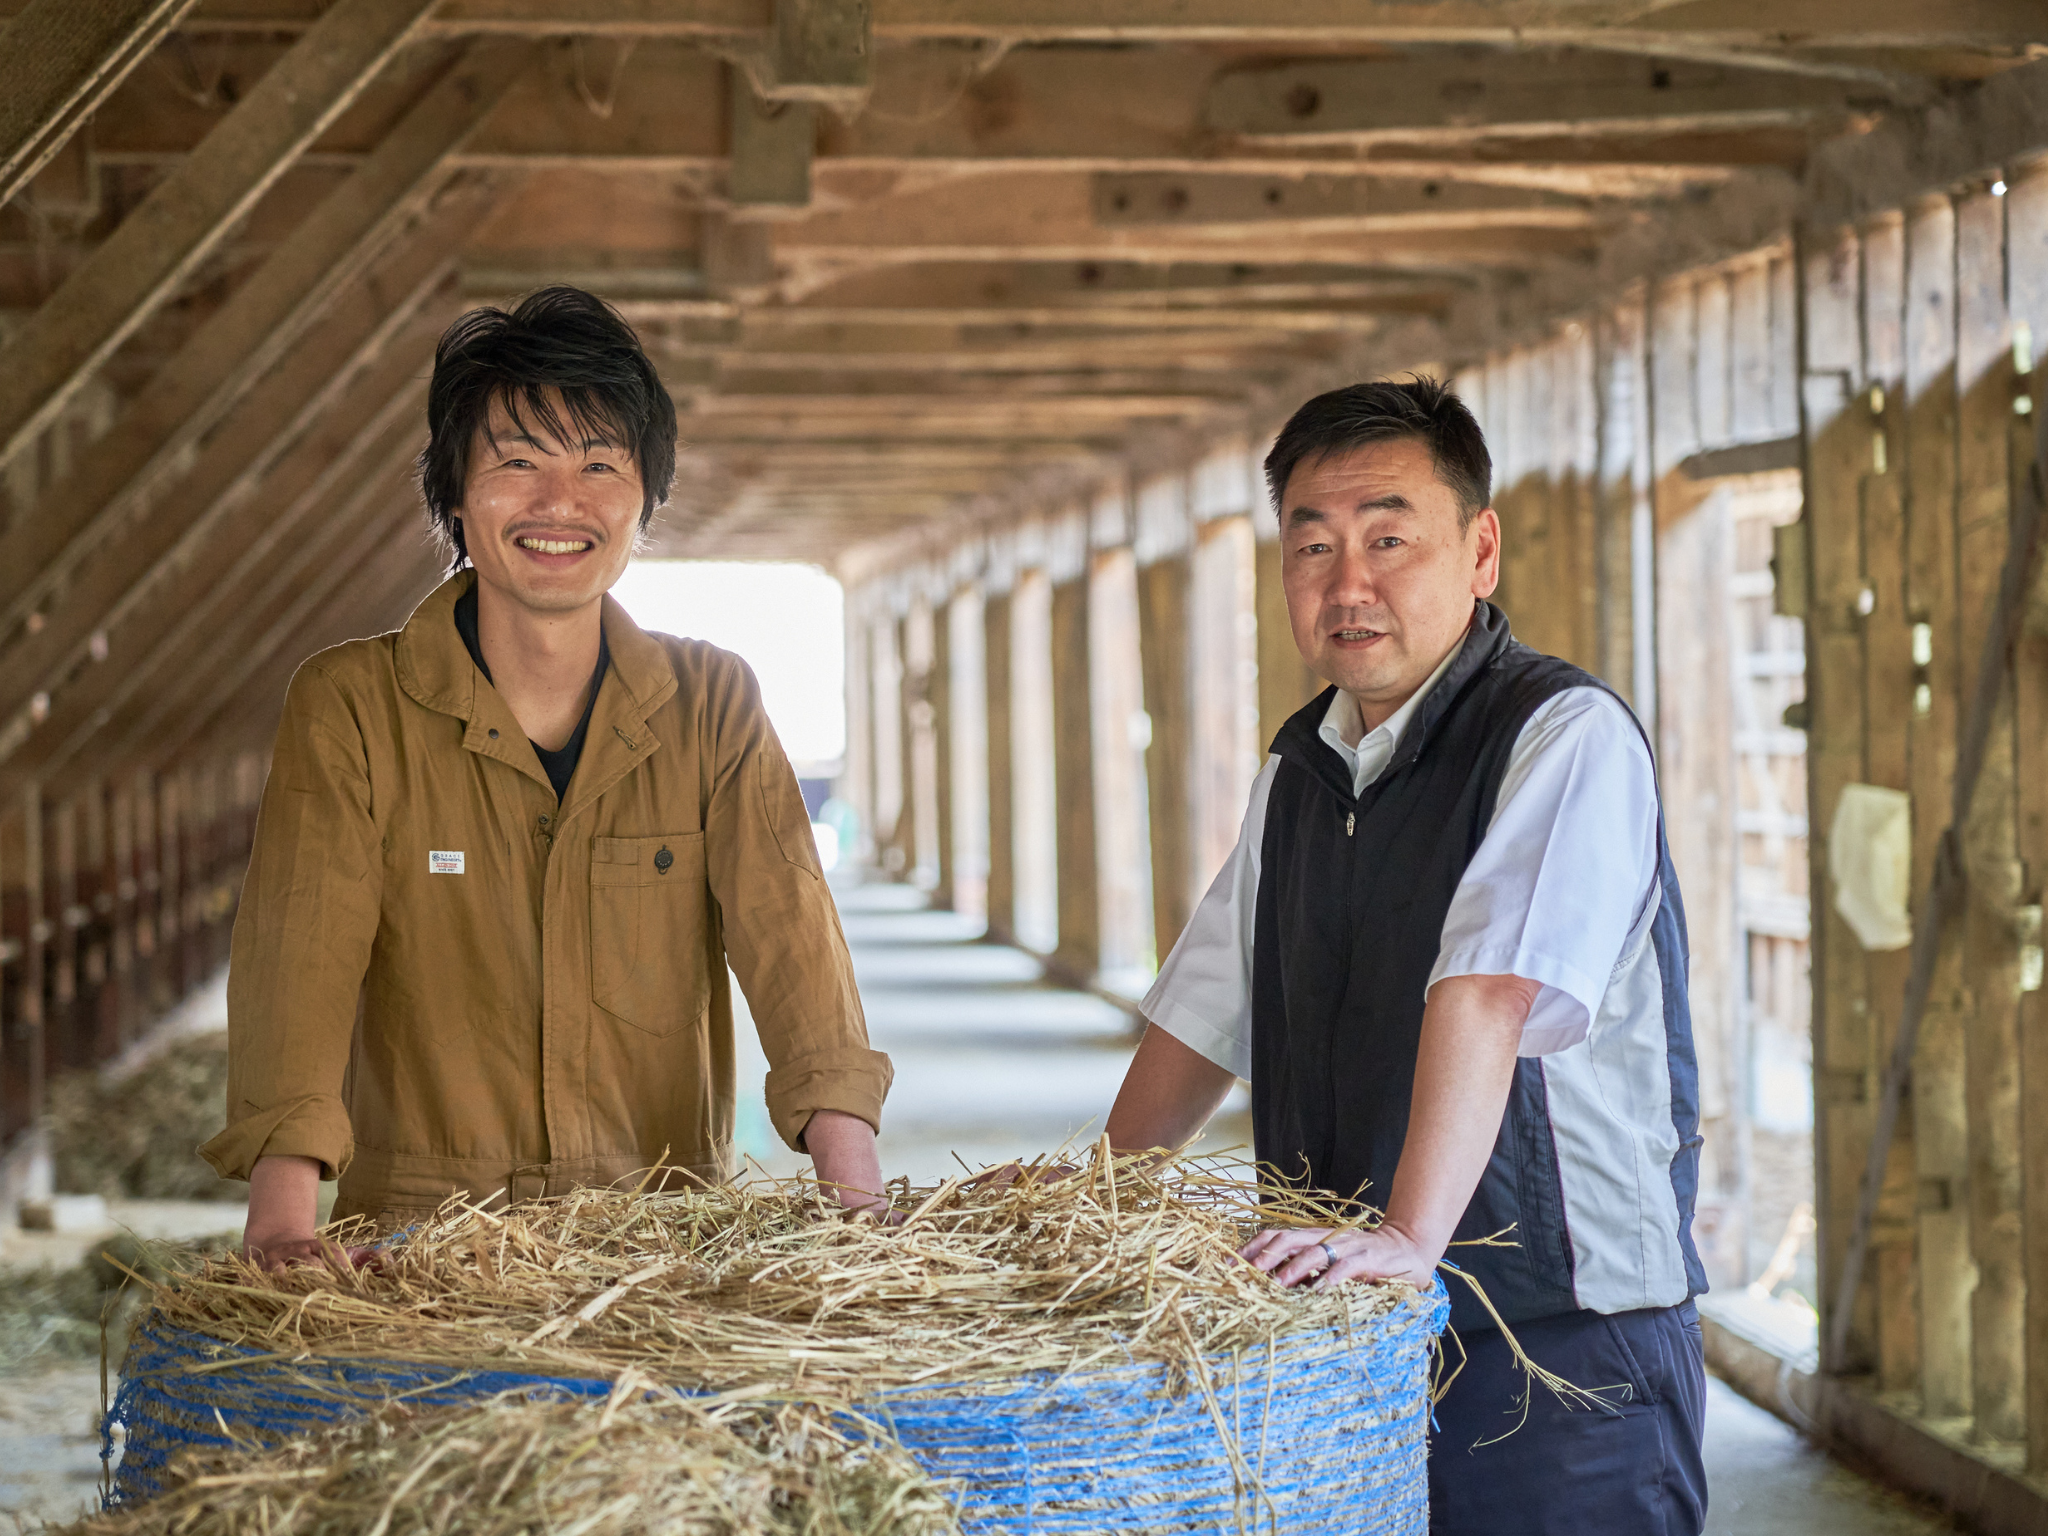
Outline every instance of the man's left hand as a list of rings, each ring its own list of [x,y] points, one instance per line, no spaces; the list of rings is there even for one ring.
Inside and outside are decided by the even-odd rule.
[[[1270,1229],[1253,1238],[1240,1252],[1243,1258],[1290,1288],[1310,1282],[1309,1289],[1324,1290],[1353,1279],[1397,1279],[1425,1289],[1432,1283],[1435,1266],[1442,1253],[1428,1253],[1398,1228],[1385,1224],[1371,1231],[1304,1228]]]

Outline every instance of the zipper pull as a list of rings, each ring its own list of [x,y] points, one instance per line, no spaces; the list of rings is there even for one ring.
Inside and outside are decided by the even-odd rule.
[[[1346,832],[1347,837],[1351,837],[1354,833],[1355,829],[1355,812],[1347,813]]]

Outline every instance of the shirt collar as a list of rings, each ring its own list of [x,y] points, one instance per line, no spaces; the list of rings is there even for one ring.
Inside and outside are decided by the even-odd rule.
[[[1337,752],[1356,777],[1368,763],[1374,771],[1366,776],[1368,782],[1390,760],[1407,726],[1464,649],[1465,639],[1460,640],[1425,680],[1396,711],[1371,732],[1364,731],[1362,714],[1355,698],[1342,688],[1337,688],[1317,734]],[[1346,736],[1358,737],[1356,746],[1347,745]]]
[[[473,568],[455,573],[424,600],[398,634],[397,663],[400,683],[417,702],[431,709],[474,722],[481,708],[479,695],[495,692],[477,688],[482,679],[452,618],[456,602],[477,581]],[[674,694],[678,683],[663,643],[637,627],[616,600],[607,594],[602,603],[603,644],[611,663],[611,675],[623,686],[625,715],[642,722]]]

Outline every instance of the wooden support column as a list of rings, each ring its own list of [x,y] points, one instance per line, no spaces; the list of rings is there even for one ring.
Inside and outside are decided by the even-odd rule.
[[[254,383],[282,363],[345,285],[365,280],[390,283],[389,263],[378,265],[402,227],[422,213],[451,176],[447,164],[537,55],[527,44],[489,43],[474,47],[407,112],[357,169],[317,206],[124,406],[115,424],[8,534],[9,559],[0,567],[0,633],[14,627],[30,612],[53,603],[90,552],[119,532],[131,543],[133,514],[152,496],[161,502],[168,483],[181,474],[204,436],[218,427]],[[74,660],[81,645],[80,623],[59,620],[42,643],[42,654]],[[104,615],[88,612],[82,622],[97,625]],[[331,333],[320,337],[321,349],[334,344]],[[375,317],[364,317],[363,329],[375,330]],[[332,365],[335,355],[320,350],[321,361]]]
[[[1969,894],[1958,935],[1962,958],[1967,1124],[1967,1222],[1976,1283],[1970,1295],[1971,1395],[1975,1433],[1982,1439],[2018,1442],[2025,1439],[2024,1319],[2026,1291],[2020,1242],[2021,1175],[2018,1032],[2019,960],[2014,920],[2024,881],[2017,844],[2015,696],[2009,678],[2000,698],[1962,842]],[[1973,675],[1993,613],[2009,543],[2014,483],[2010,476],[2013,375],[2006,297],[2005,200],[1980,190],[1960,197],[1956,204],[1957,342],[1957,540],[1959,653]]]
[[[407,42],[434,7],[435,0],[336,0],[167,179],[125,218],[0,350],[0,463],[12,459],[37,431],[48,425],[82,384],[190,276],[305,148],[326,130]]]
[[[136,801],[132,779],[121,778],[109,786],[110,823],[108,879],[107,893],[112,897],[111,925],[110,983],[115,999],[115,1049],[124,1048],[134,1038],[137,1013],[135,987],[137,958],[135,920],[139,870],[136,859]]]
[[[1059,764],[1052,584],[1043,569],[1022,572],[1011,594],[1010,672],[1012,687],[1011,748],[1016,934],[1023,947],[1048,955],[1058,947],[1061,929],[1061,884],[1064,878],[1061,824],[1066,810]],[[1092,815],[1085,839],[1087,848],[1093,848]],[[1092,871],[1086,887],[1093,891]]]
[[[1269,747],[1282,724],[1325,687],[1323,681],[1310,670],[1294,641],[1282,582],[1281,547],[1269,516],[1255,513],[1255,604],[1257,648],[1259,743],[1262,750]]]
[[[1641,711],[1636,682],[1639,668],[1637,611],[1640,607],[1636,550],[1639,513],[1648,496],[1647,306],[1639,291],[1622,299],[1598,318],[1594,339],[1599,432],[1593,563],[1597,572],[1596,671],[1609,685]]]
[[[1913,625],[1907,589],[1904,489],[1904,318],[1906,301],[1903,218],[1873,220],[1860,238],[1864,351],[1863,392],[1850,407],[1867,425],[1871,443],[1863,472],[1861,567],[1872,610],[1863,619],[1863,783],[1911,792],[1910,718],[1914,692]],[[1868,1269],[1875,1287],[1876,1378],[1881,1391],[1917,1391],[1920,1372],[1917,1237],[1918,1182],[1914,1159],[1910,1104],[1899,1119],[1875,1222]],[[1894,1035],[1908,984],[1909,950],[1863,954],[1862,991],[1876,1060]],[[1852,953],[1840,956],[1844,970],[1853,964]],[[1852,432],[1844,452],[1854,448]]]
[[[1017,932],[1013,741],[1013,691],[1011,657],[1013,626],[1011,594],[1006,592],[986,594],[982,605],[985,667],[988,860],[986,899],[988,932],[991,939],[1014,942]]]
[[[857,843],[840,849],[842,861],[858,865],[873,857],[874,795],[872,678],[865,592],[853,589],[847,593],[845,615],[846,696],[847,743],[844,768],[835,793],[852,806],[860,828]]]
[[[947,606],[926,609],[929,630],[925,692],[931,799],[931,862],[936,876],[932,894],[933,905],[952,911],[956,904],[957,848],[954,823],[951,625]]]
[[[1975,651],[1965,653],[1958,604],[1956,527],[1957,447],[1955,215],[1946,197],[1929,200],[1909,212],[1905,231],[1908,303],[1905,311],[1907,600],[1912,619],[1930,625],[1927,713],[1915,712],[1910,744],[1914,817],[1913,891],[1926,890],[1948,815],[1964,678],[1975,668]],[[1968,1196],[1969,1160],[1966,1068],[1966,986],[1959,924],[1945,937],[1918,1040],[1912,1075],[1915,1156],[1919,1187],[1919,1243],[1922,1413],[1939,1419],[1972,1412],[1970,1298],[1976,1279],[1970,1245]]]
[[[1127,990],[1154,965],[1146,800],[1146,768],[1142,753],[1143,697],[1136,566],[1129,547],[1099,551],[1090,560],[1088,579],[1087,655],[1096,838],[1098,968]]]
[[[902,775],[902,799],[893,844],[901,856],[903,876],[916,881],[923,876],[931,852],[928,839],[929,765],[924,752],[929,736],[929,706],[924,694],[929,651],[913,633],[913,617],[907,615],[892,622],[895,652],[899,663],[899,706],[896,719]]]
[[[1193,871],[1193,806],[1194,708],[1190,608],[1193,586],[1193,556],[1183,551],[1163,558],[1139,570],[1137,591],[1144,708],[1151,721],[1151,734],[1145,757],[1150,837],[1152,918],[1156,955],[1163,962],[1192,914],[1196,878]]]
[[[1094,775],[1095,741],[1092,718],[1090,679],[1089,582],[1085,574],[1052,585],[1050,618],[1052,738],[1056,803],[1057,941],[1049,965],[1068,984],[1092,982],[1101,966],[1101,913]]]
[[[2044,990],[2042,908],[2048,889],[2048,592],[2039,587],[2017,649],[2015,671],[2016,773],[2018,844],[2026,879],[2017,924],[2021,946],[2019,1028],[2021,1101],[2030,1111],[2022,1115],[2021,1239],[2028,1306],[2023,1344],[2027,1467],[2037,1475],[2048,1473],[2048,1117],[2039,1107],[2048,1104],[2048,990]],[[2048,164],[2038,164],[2013,179],[2006,208],[2013,320],[2027,330],[2015,339],[2016,366],[2032,365],[2032,375],[2015,377],[2015,405],[2024,396],[2027,412],[2013,411],[2013,484],[2023,488],[2036,467],[2032,426],[2048,404]]]
[[[0,204],[10,202],[194,6],[197,0],[32,0],[0,32]]]
[[[1844,786],[1863,780],[1864,658],[1859,624],[1861,491],[1873,452],[1869,416],[1860,412],[1856,391],[1863,376],[1857,242],[1847,231],[1815,239],[1801,250],[1803,433],[1806,442],[1805,533],[1809,579],[1806,607],[1810,885],[1813,895],[1811,958],[1814,1004],[1815,1160],[1819,1296],[1830,1306],[1854,1217],[1873,1116],[1876,1060],[1861,945],[1834,908],[1827,859],[1827,830]],[[1875,1358],[1876,1326],[1870,1286],[1859,1297],[1844,1370],[1866,1370]]]
[[[22,878],[26,899],[18,1024],[25,1038],[25,1086],[23,1127],[32,1128],[41,1123],[46,1103],[49,1015],[47,1006],[49,945],[51,936],[45,858],[45,802],[40,785],[31,783],[22,792],[20,802],[24,828]]]
[[[872,740],[874,755],[874,825],[875,856],[878,869],[892,877],[902,877],[908,869],[902,844],[909,804],[903,719],[904,681],[898,624],[880,603],[868,623],[871,684]]]
[[[990,846],[990,816],[984,608],[981,589],[972,583],[955,592],[943,611],[947,640],[947,734],[940,745],[947,767],[947,797],[951,803],[949,868],[953,909],[965,915],[986,917]]]
[[[50,1030],[54,1049],[49,1052],[52,1070],[61,1073],[86,1064],[91,1059],[87,1043],[80,1038],[78,970],[78,816],[75,796],[67,795],[47,809],[51,896],[48,916],[53,930],[51,943]]]

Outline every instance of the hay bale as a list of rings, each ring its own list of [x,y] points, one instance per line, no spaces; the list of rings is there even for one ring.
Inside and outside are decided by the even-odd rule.
[[[220,1129],[224,1112],[228,1067],[227,1036],[222,1030],[171,1040],[130,1073],[110,1082],[98,1069],[72,1072],[51,1083],[48,1116],[56,1188],[66,1193],[99,1194],[109,1199],[242,1200],[247,1185],[220,1179],[195,1149]]]
[[[422,1414],[402,1406],[273,1448],[250,1445],[188,1452],[175,1459],[160,1497],[115,1509],[65,1528],[65,1536],[361,1536],[515,1536],[572,1529],[581,1536],[738,1536],[949,1536],[959,1530],[945,1493],[888,1441],[852,1433],[826,1413],[804,1405],[701,1407],[675,1397],[628,1390],[600,1403],[546,1402],[514,1397]]]
[[[1426,1526],[1424,1455],[1431,1347],[1447,1308],[1443,1295],[1393,1283],[1290,1292],[1234,1255],[1258,1223],[1291,1213],[1253,1205],[1242,1169],[1151,1166],[1105,1155],[1072,1179],[895,1191],[909,1219],[893,1229],[823,1214],[810,1191],[774,1184],[723,1186],[674,1196],[594,1190],[497,1211],[455,1201],[389,1246],[378,1272],[305,1268],[273,1276],[228,1257],[160,1289],[114,1411],[128,1435],[116,1487],[124,1497],[150,1493],[172,1447],[238,1424],[288,1432],[404,1394],[425,1403],[524,1386],[594,1396],[628,1373],[690,1392],[854,1404],[891,1431],[937,1477],[960,1480],[966,1529],[1068,1532],[1205,1530],[1240,1519],[1277,1532],[1414,1532]]]

